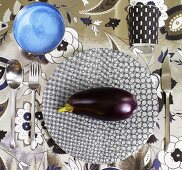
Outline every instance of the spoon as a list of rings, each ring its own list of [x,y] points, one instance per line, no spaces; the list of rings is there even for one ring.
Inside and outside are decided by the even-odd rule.
[[[6,79],[7,83],[12,90],[11,108],[12,112],[11,123],[11,137],[10,146],[13,150],[16,146],[16,142],[15,129],[15,125],[16,107],[16,94],[17,90],[20,86],[23,80],[23,70],[20,63],[16,60],[11,59],[7,64],[6,71]]]

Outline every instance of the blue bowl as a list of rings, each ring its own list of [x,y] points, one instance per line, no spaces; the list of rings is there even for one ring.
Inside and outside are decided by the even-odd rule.
[[[49,52],[55,49],[60,43],[61,42],[65,32],[65,28],[64,19],[62,15],[57,9],[56,7],[47,3],[41,2],[37,2],[26,6],[20,10],[20,11],[17,15],[14,21],[13,28],[14,37],[19,45],[24,51],[35,54],[44,54]]]

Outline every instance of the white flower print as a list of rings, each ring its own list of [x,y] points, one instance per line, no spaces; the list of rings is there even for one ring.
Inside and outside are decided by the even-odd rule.
[[[75,17],[74,18],[75,23],[78,23],[78,19],[79,18]]]
[[[95,36],[97,36],[98,30],[96,26],[94,25],[91,27],[95,34]]]
[[[81,51],[83,48],[81,42],[79,41],[79,37],[77,31],[75,29],[68,27],[65,30],[65,34],[62,41],[56,49],[49,53],[45,54],[46,59],[50,62],[53,63],[60,63],[65,59],[63,58],[67,58],[74,54],[77,51]]]
[[[23,108],[19,108],[17,112],[17,115],[15,119],[16,126],[15,127],[15,132],[18,133],[18,139],[23,141],[25,145],[30,145],[30,132],[31,128],[30,124],[31,116],[31,104],[27,102],[26,101]],[[42,144],[43,143],[42,132],[41,134],[41,129],[36,122],[35,131],[35,139],[34,144],[37,148],[37,146]],[[36,107],[36,114],[35,112],[36,119],[41,120],[42,118],[42,113],[37,110],[38,107]],[[36,106],[40,105],[38,104],[40,103],[36,102]]]
[[[87,0],[82,0],[82,1],[84,5],[85,6],[89,4],[89,1]]]
[[[104,21],[102,21],[98,19],[99,20],[95,20],[93,23],[93,24],[98,26]]]
[[[176,138],[178,137],[172,136],[170,138],[170,143],[168,147],[167,151],[161,150],[158,155],[158,159],[160,162],[161,164],[161,168],[160,166],[159,170],[182,170],[182,137]],[[164,143],[162,143],[162,148],[164,145]]]

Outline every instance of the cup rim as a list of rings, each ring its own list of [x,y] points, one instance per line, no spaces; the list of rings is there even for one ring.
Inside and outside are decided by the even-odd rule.
[[[150,43],[132,43],[133,48],[134,47],[138,47],[141,46],[142,47],[147,46],[151,46],[152,47],[158,44]]]

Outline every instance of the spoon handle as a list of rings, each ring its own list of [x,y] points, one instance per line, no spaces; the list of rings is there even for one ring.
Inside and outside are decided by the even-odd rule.
[[[16,147],[16,143],[15,128],[15,123],[16,109],[16,89],[12,89],[12,98],[11,96],[12,100],[11,102],[12,108],[11,123],[11,136],[10,147],[13,149],[17,148]]]
[[[34,150],[35,150],[35,90],[32,90],[32,100],[31,115],[31,149]]]

